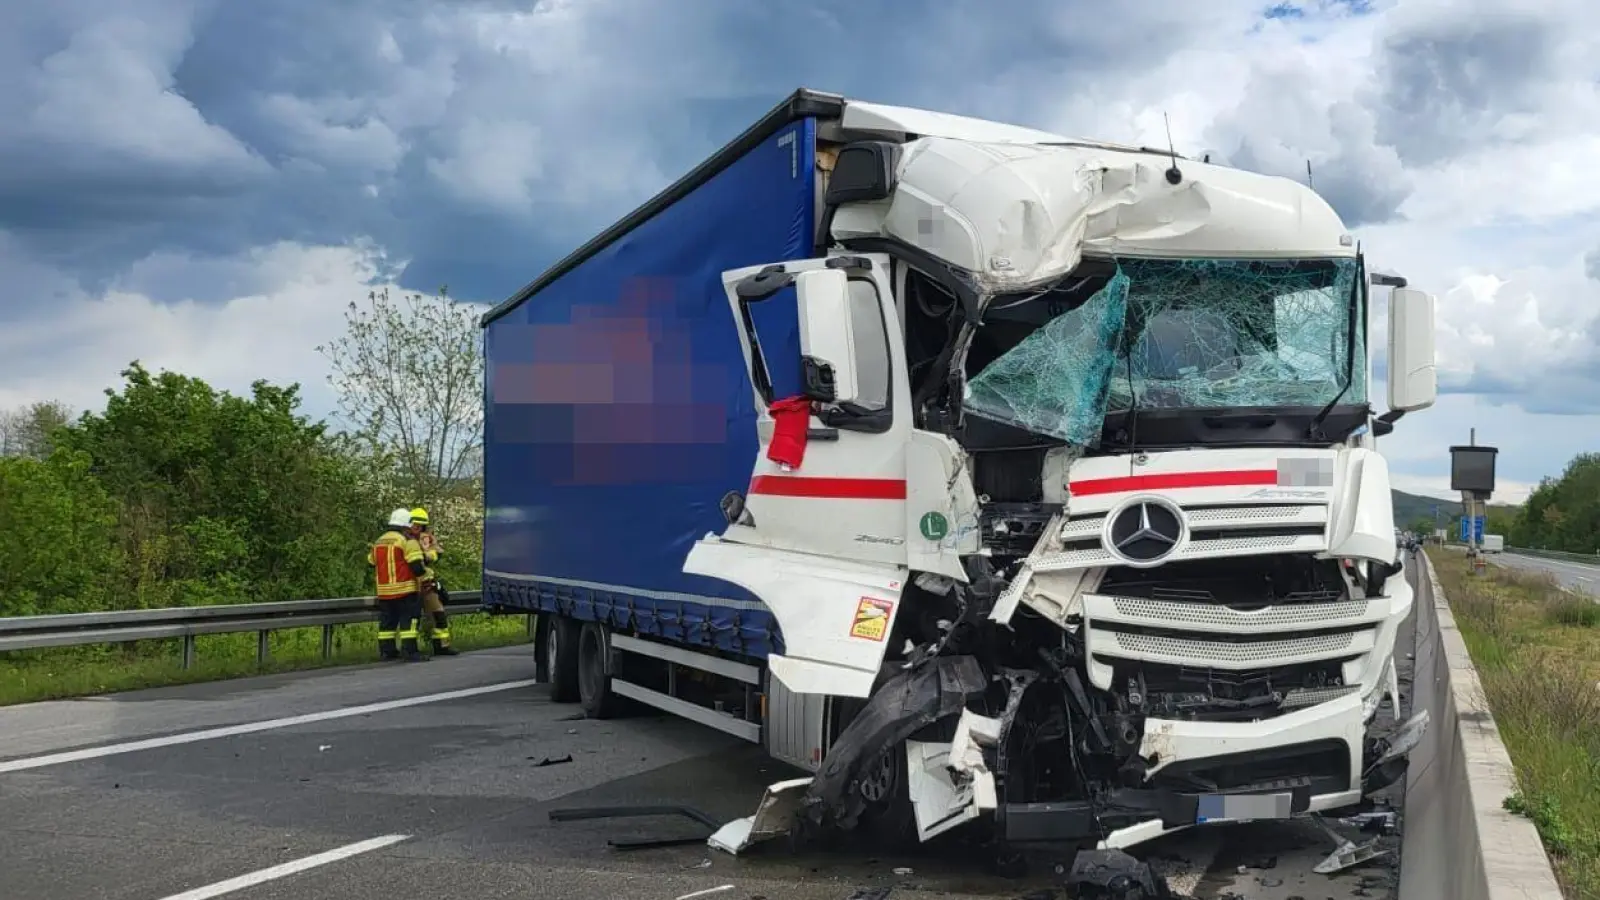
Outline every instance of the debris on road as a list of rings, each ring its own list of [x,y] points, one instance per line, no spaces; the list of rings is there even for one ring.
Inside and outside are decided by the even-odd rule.
[[[1395,835],[1398,830],[1398,814],[1392,810],[1366,812],[1340,819],[1340,824],[1370,833],[1375,832],[1386,835]]]
[[[573,756],[569,754],[562,757],[545,757],[536,763],[535,767],[544,767],[565,764],[573,762]],[[532,761],[535,757],[530,756],[526,758]]]
[[[1067,888],[1078,900],[1154,900],[1173,897],[1164,879],[1156,875],[1149,863],[1141,861],[1122,851],[1116,850],[1087,850],[1077,853],[1067,879]]]
[[[1319,874],[1330,875],[1344,871],[1390,853],[1389,849],[1376,847],[1379,839],[1376,838],[1358,845],[1341,835],[1318,816],[1310,816],[1312,820],[1336,842],[1337,847],[1327,858],[1313,867],[1313,871]]]
[[[774,783],[766,789],[754,815],[731,821],[716,830],[707,841],[713,849],[735,855],[753,844],[790,833],[797,813],[804,798],[804,790],[814,779],[807,777]]]

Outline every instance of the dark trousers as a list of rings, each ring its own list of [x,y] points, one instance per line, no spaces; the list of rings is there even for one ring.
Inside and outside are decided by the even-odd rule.
[[[420,595],[413,593],[404,597],[392,599],[382,599],[378,601],[379,616],[378,637],[380,656],[385,659],[394,659],[402,656],[413,657],[420,655],[418,647],[418,632],[422,603]]]

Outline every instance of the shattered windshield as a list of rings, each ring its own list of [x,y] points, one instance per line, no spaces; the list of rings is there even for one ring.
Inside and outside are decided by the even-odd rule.
[[[1347,366],[1351,299],[1359,264],[1355,259],[1299,261],[1173,260],[1121,260],[1114,276],[1086,302],[1056,316],[981,369],[969,381],[964,405],[970,413],[1084,446],[1097,444],[1105,414],[1130,410],[1256,407],[1322,407],[1339,396],[1350,370],[1354,379],[1339,401],[1350,404],[1366,403],[1365,365]],[[1363,360],[1362,310],[1357,309],[1354,359]]]

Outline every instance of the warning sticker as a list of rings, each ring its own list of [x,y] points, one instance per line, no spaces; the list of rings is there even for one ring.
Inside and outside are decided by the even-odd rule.
[[[850,630],[851,637],[876,641],[882,641],[886,638],[889,620],[894,604],[888,601],[870,597],[861,597]]]

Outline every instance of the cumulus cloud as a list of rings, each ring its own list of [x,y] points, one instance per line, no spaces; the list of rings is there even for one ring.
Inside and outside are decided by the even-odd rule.
[[[324,377],[325,364],[315,347],[343,333],[346,303],[364,297],[379,268],[373,249],[277,245],[260,248],[230,259],[206,261],[200,264],[222,289],[216,294],[155,300],[139,286],[161,285],[164,273],[183,266],[182,256],[154,257],[136,267],[127,282],[99,295],[78,294],[58,301],[49,310],[14,318],[0,332],[0,409],[46,398],[57,399],[79,410],[101,408],[105,389],[121,385],[120,371],[136,359],[151,370],[169,369],[204,379],[217,388],[246,393],[257,378],[281,384],[300,382],[307,412],[326,416],[336,404]]]
[[[339,307],[375,279],[495,301],[681,173],[798,85],[1015,122],[1065,133],[1165,147],[1169,132],[1179,151],[1300,180],[1310,177],[1363,242],[1371,262],[1439,295],[1440,405],[1405,421],[1387,443],[1405,477],[1434,478],[1443,464],[1434,435],[1463,430],[1474,417],[1515,424],[1518,456],[1504,469],[1525,483],[1560,467],[1600,427],[1600,199],[1600,182],[1589,176],[1600,97],[1600,32],[1579,0],[1312,0],[1118,3],[1114,13],[1089,0],[1019,0],[1000,14],[981,0],[929,4],[917,14],[836,0],[780,10],[737,0],[460,0],[450,4],[413,0],[279,0],[269,7],[212,0],[83,0],[77,3],[0,5],[0,101],[0,264],[8,275],[0,401],[56,396],[88,403],[131,355],[231,380],[262,375],[320,385],[321,361],[308,348],[338,326]],[[278,362],[238,350],[267,341]],[[1374,348],[1382,348],[1382,307],[1373,311]],[[268,326],[288,314],[298,326]]]

